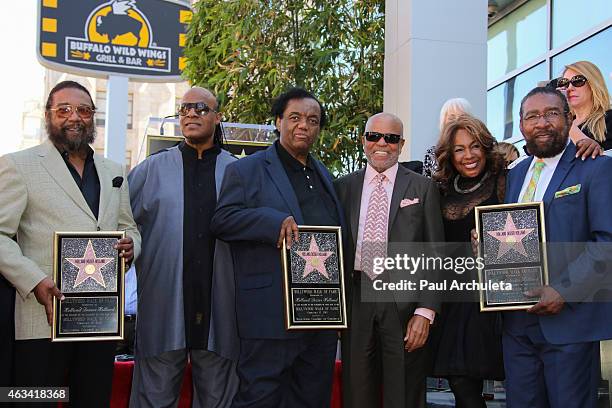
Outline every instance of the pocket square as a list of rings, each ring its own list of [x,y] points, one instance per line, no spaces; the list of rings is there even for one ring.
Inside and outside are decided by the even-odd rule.
[[[122,185],[123,181],[123,177],[120,176],[113,178],[112,183],[113,187],[118,188],[120,188]]]
[[[577,184],[566,188],[562,190],[555,192],[554,198],[558,198],[563,197],[569,195],[575,194],[579,192],[581,188],[581,184]]]
[[[420,203],[419,202],[419,197],[411,199],[406,198],[401,200],[400,204],[400,208],[404,208],[404,207],[416,204]]]

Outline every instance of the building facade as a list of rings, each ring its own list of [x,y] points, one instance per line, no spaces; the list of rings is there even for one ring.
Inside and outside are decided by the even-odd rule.
[[[520,147],[524,144],[519,128],[518,114],[521,98],[538,83],[560,77],[565,65],[582,60],[587,60],[597,65],[604,75],[608,89],[612,94],[612,0],[528,0],[508,1],[489,1],[490,14],[487,39],[487,109],[486,122],[490,131],[498,140],[514,143]]]

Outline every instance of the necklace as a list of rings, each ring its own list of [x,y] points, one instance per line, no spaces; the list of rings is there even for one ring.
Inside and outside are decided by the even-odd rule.
[[[489,174],[488,170],[479,181],[475,185],[468,189],[463,189],[459,188],[458,183],[460,176],[459,174],[456,175],[454,179],[454,188],[457,193],[463,194],[467,194],[471,193],[475,191],[482,186],[483,182],[488,178]]]

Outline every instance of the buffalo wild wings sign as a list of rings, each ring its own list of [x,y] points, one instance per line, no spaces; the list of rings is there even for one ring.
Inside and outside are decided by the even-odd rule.
[[[179,81],[185,61],[181,54],[185,43],[186,26],[193,14],[185,1],[159,0],[39,0],[38,58],[42,64],[53,69],[91,76],[106,76],[110,74],[123,74],[135,79],[165,81]]]

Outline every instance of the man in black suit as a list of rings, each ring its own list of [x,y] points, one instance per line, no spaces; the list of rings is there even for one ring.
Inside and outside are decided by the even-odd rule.
[[[330,405],[332,378],[337,341],[336,331],[312,330],[305,332],[288,332],[285,328],[280,247],[286,238],[288,247],[298,236],[298,225],[342,226],[342,212],[331,182],[331,177],[323,165],[310,155],[310,150],[318,137],[325,120],[325,111],[317,99],[310,93],[302,89],[294,88],[279,96],[274,103],[272,110],[280,138],[271,147],[228,165],[211,228],[220,239],[231,242],[236,284],[236,308],[240,347],[238,366],[240,387],[231,407],[302,408],[322,408]]]
[[[374,258],[393,257],[399,253],[396,243],[443,242],[444,236],[437,188],[432,181],[398,165],[398,158],[404,142],[402,121],[393,114],[379,113],[369,118],[362,141],[368,163],[366,167],[336,181],[335,186],[349,225],[347,234],[350,245],[345,257],[345,268],[352,273],[352,282],[347,283],[349,305],[349,330],[342,335],[342,345],[344,406],[352,408],[369,408],[381,406],[381,401],[385,408],[404,407],[424,407],[427,352],[425,346],[438,304],[433,293],[417,293],[408,299],[398,294],[375,290],[383,282],[397,282],[410,276],[399,271],[380,272],[375,266]],[[420,256],[421,252],[406,254],[410,256]]]

